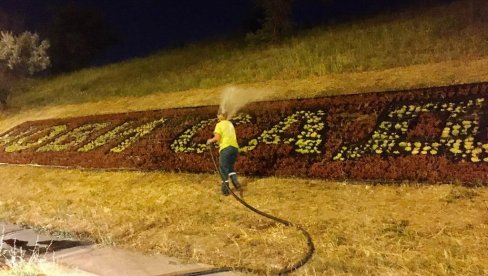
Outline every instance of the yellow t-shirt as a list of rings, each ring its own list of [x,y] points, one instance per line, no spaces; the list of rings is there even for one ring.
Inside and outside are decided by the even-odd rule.
[[[232,122],[231,122],[227,120],[223,120],[219,122],[216,125],[214,132],[220,135],[219,147],[219,151],[223,150],[224,149],[229,146],[233,146],[238,149],[239,147],[237,141],[235,130],[234,126],[233,126]]]

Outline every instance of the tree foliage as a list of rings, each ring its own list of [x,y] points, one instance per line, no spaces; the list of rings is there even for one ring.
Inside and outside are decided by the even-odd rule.
[[[274,42],[291,33],[293,26],[291,15],[293,0],[255,0],[258,7],[262,10],[264,15],[262,20],[260,29],[253,33],[247,34],[247,39],[253,41],[269,41]]]
[[[44,70],[50,65],[50,59],[47,53],[49,47],[49,43],[46,39],[41,41],[38,34],[27,31],[17,36],[14,35],[10,32],[0,32],[0,65],[3,70],[8,70],[12,72],[16,75],[32,75],[37,72]]]
[[[16,80],[28,75],[32,75],[49,67],[50,63],[50,59],[47,53],[49,46],[49,42],[46,40],[40,40],[39,35],[28,31],[26,31],[17,36],[10,32],[1,30],[0,35],[0,108],[4,108],[6,104],[7,98]]]

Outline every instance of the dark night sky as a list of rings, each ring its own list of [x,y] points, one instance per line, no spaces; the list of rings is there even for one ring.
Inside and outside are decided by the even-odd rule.
[[[139,56],[144,56],[157,50],[179,45],[186,42],[198,41],[205,38],[235,34],[244,31],[245,22],[249,22],[254,5],[253,0],[107,0],[0,0],[0,9],[10,13],[16,13],[25,19],[26,29],[42,32],[49,20],[49,7],[54,7],[71,3],[99,10],[120,41],[117,45],[110,49],[107,53],[98,63],[103,63],[117,61]],[[295,6],[293,10],[294,21],[301,25],[309,25],[345,15],[359,15],[384,10],[385,6],[393,7],[400,6],[405,3],[424,2],[415,0],[351,0],[331,1],[326,7],[323,0],[294,0]]]
[[[143,55],[156,50],[189,41],[195,41],[215,35],[226,34],[238,31],[243,18],[248,15],[248,0],[217,1],[223,3],[218,5],[205,1],[172,0],[158,1],[143,0],[141,1],[96,1],[103,12],[109,24],[122,41],[121,45],[113,49],[116,55],[127,57],[138,55]]]
[[[160,49],[177,45],[186,42],[196,41],[210,37],[226,35],[242,31],[244,21],[250,16],[250,12],[253,6],[252,1],[246,0],[217,1],[189,0],[119,0],[115,1],[101,0],[79,0],[73,1],[51,0],[0,0],[0,8],[8,13],[15,13],[25,18],[25,26],[30,30],[41,31],[49,19],[49,8],[70,3],[74,3],[81,6],[94,8],[100,11],[108,24],[120,41],[117,45],[110,49],[105,57],[105,61],[115,61],[137,56],[143,56]]]

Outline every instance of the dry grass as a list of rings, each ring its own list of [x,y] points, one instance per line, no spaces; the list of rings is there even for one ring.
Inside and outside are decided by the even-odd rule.
[[[145,252],[161,253],[220,266],[244,266],[275,269],[296,261],[306,250],[305,240],[296,230],[283,227],[250,212],[230,197],[220,197],[217,176],[203,175],[160,173],[87,171],[11,166],[1,166],[0,173],[3,177],[0,199],[0,217],[13,222],[37,226],[47,230],[74,234],[113,246],[132,248]],[[488,190],[484,188],[470,188],[448,185],[425,186],[415,185],[374,185],[330,182],[316,180],[267,178],[263,179],[247,179],[245,199],[256,207],[304,226],[311,234],[318,249],[311,262],[299,271],[298,275],[353,274],[479,275],[488,273]]]

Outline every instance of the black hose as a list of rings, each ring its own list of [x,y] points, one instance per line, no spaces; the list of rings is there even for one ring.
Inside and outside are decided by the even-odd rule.
[[[307,263],[311,258],[315,250],[315,247],[312,239],[309,233],[301,226],[280,218],[271,215],[257,209],[249,204],[241,198],[236,195],[230,188],[227,182],[224,182],[230,192],[235,199],[247,208],[256,213],[260,215],[275,221],[284,225],[288,227],[294,227],[301,231],[306,238],[307,242],[308,250],[306,254],[298,261],[291,266],[283,268],[272,274],[284,275],[292,272],[296,270]],[[259,274],[268,274],[270,271],[259,269],[250,268],[242,267],[235,267],[231,268],[228,267],[216,268],[195,272],[180,274],[176,274],[179,275],[191,276],[211,274],[220,272],[231,271],[236,271],[249,272]],[[210,154],[216,170],[220,175],[220,171],[217,165],[211,149],[209,146]]]

